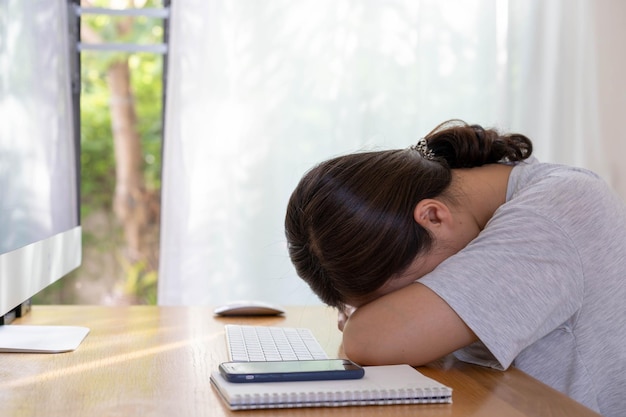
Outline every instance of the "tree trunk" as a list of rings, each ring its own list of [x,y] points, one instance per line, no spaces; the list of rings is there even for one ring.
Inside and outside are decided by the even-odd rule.
[[[142,236],[148,222],[145,185],[142,169],[142,152],[140,136],[137,131],[137,119],[130,82],[130,73],[127,60],[121,60],[112,63],[108,70],[108,76],[107,80],[111,94],[111,116],[116,162],[116,186],[114,198],[114,211],[122,223],[128,246],[128,259],[133,263],[143,258],[143,252]]]

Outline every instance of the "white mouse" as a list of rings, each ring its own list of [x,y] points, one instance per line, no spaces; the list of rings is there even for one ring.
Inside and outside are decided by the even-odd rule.
[[[285,310],[280,306],[266,302],[253,300],[238,300],[240,301],[235,301],[219,306],[214,309],[214,314],[222,316],[263,316],[284,314]]]

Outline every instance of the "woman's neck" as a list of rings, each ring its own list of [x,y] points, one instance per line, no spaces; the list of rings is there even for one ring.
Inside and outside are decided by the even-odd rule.
[[[449,189],[451,194],[458,205],[469,212],[482,230],[498,208],[505,203],[509,177],[513,167],[509,165],[499,164],[491,164],[467,169],[453,169],[452,183]]]

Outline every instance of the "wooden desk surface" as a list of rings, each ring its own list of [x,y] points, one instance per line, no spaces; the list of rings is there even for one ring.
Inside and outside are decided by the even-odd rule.
[[[230,412],[209,383],[209,373],[227,358],[223,327],[227,323],[243,323],[311,328],[322,345],[331,356],[340,352],[340,334],[336,327],[336,316],[333,310],[317,306],[287,308],[287,317],[259,318],[214,318],[209,307],[168,307],[134,306],[129,307],[35,306],[32,313],[17,323],[28,324],[80,325],[92,328],[91,332],[75,352],[59,354],[0,354],[0,415],[5,416],[169,416],[244,416],[254,413],[260,415],[336,416],[385,416],[418,415],[422,417],[442,416],[519,417],[525,416],[558,417],[599,416],[588,409],[515,369],[501,372],[446,359],[418,370],[453,388],[453,404],[431,405],[403,405],[244,411]]]

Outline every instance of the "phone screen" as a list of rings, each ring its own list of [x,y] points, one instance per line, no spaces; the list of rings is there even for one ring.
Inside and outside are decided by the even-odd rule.
[[[346,359],[328,359],[323,360],[280,361],[260,362],[230,362],[222,363],[219,368],[224,378],[231,382],[264,382],[287,381],[344,379],[359,379],[365,374],[362,367]]]

